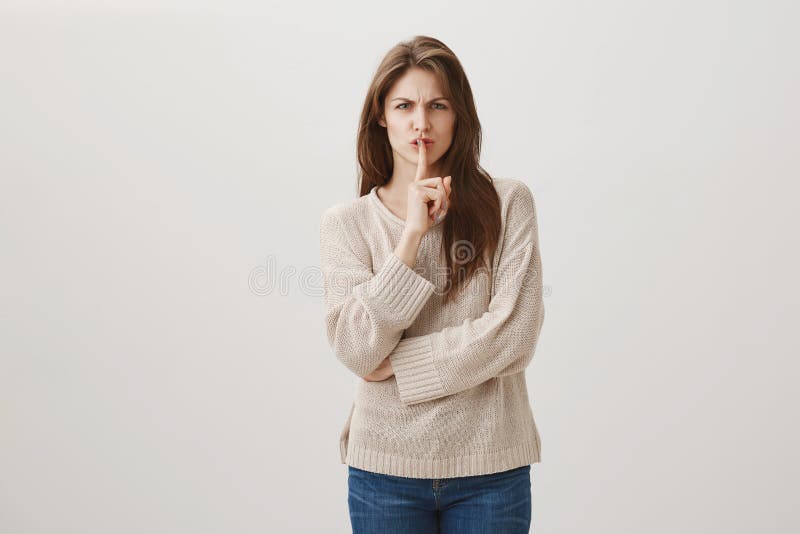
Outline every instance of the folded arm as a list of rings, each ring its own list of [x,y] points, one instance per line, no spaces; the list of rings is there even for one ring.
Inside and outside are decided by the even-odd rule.
[[[398,386],[401,401],[408,405],[435,399],[465,390],[498,376],[504,376],[524,371],[532,359],[544,318],[541,263],[535,207],[533,197],[528,187],[521,183],[509,199],[498,259],[492,277],[492,297],[487,311],[478,318],[464,320],[461,324],[424,335],[402,338],[389,355]]]
[[[328,210],[323,215],[320,227],[320,256],[323,279],[327,338],[337,357],[346,367],[360,377],[367,376],[385,359],[401,338],[403,331],[411,325],[435,289],[435,285],[406,265],[396,254],[389,254],[380,269],[373,273],[372,269],[351,247],[336,210]]]

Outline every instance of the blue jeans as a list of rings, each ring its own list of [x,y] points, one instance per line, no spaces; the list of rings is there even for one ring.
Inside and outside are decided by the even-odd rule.
[[[348,466],[348,506],[353,534],[467,534],[480,533],[503,534],[528,534],[531,522],[531,465],[526,465],[515,469],[484,475],[437,479],[425,479],[402,477],[372,472]]]

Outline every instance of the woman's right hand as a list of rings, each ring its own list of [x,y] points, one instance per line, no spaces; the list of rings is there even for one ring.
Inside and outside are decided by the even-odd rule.
[[[435,222],[437,218],[445,215],[451,190],[451,176],[426,178],[427,170],[427,149],[423,141],[419,146],[419,156],[415,181],[409,184],[408,191],[405,227],[404,231],[416,235],[423,236]]]

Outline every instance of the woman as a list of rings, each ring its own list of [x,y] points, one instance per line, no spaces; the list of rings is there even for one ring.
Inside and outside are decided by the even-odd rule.
[[[364,103],[357,143],[361,175],[359,199],[327,208],[321,219],[320,242],[325,294],[327,337],[338,359],[362,380],[340,439],[341,462],[348,464],[349,514],[354,533],[528,532],[531,520],[530,465],[540,461],[540,439],[530,408],[524,371],[532,358],[544,317],[536,212],[531,191],[521,180],[493,178],[479,166],[481,131],[469,83],[457,58],[445,44],[431,37],[419,36],[390,50],[376,72]]]

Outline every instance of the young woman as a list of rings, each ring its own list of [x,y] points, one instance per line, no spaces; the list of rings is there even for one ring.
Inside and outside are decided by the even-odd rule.
[[[361,380],[340,440],[341,461],[348,465],[349,514],[354,533],[494,532],[528,533],[531,521],[531,464],[540,461],[540,441],[528,398],[525,370],[531,361],[543,322],[542,276],[535,205],[531,190],[519,179],[491,177],[479,164],[481,129],[468,80],[455,54],[437,38],[418,36],[391,49],[380,64],[369,88],[361,117],[357,145],[361,173],[359,198],[327,208],[321,219],[320,242],[325,296],[327,337],[338,359]]]

